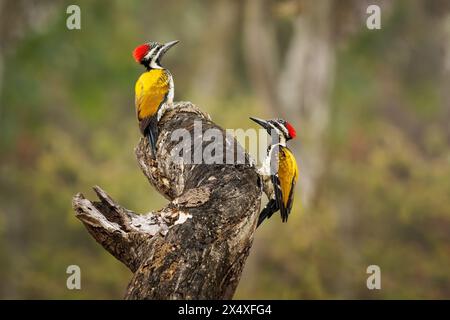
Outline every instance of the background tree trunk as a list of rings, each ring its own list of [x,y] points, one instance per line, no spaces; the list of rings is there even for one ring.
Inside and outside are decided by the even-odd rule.
[[[289,1],[279,4],[270,0],[247,0],[246,5],[246,16],[244,26],[244,44],[248,73],[256,94],[271,116],[289,119],[294,125],[299,124],[302,135],[301,165],[304,169],[300,175],[304,204],[308,205],[314,197],[319,179],[323,172],[324,166],[324,158],[323,142],[328,124],[329,112],[329,98],[333,81],[335,52],[334,43],[331,39],[331,29],[333,2],[329,0],[316,2],[308,1]],[[292,21],[292,35],[289,39],[289,44],[286,49],[282,50],[277,42],[276,23],[280,16]],[[297,151],[299,147],[294,140],[292,146]]]
[[[162,194],[171,201],[165,208],[142,215],[137,214],[118,205],[99,187],[93,187],[101,201],[91,202],[78,193],[73,199],[73,205],[77,218],[81,220],[95,240],[119,260],[123,262],[134,274],[126,293],[125,299],[229,299],[233,296],[252,243],[257,218],[260,208],[261,192],[258,175],[246,156],[246,164],[187,164],[171,156],[172,149],[177,145],[179,141],[171,141],[170,133],[179,128],[187,129],[191,135],[191,150],[208,145],[200,134],[194,135],[194,120],[202,123],[202,131],[213,128],[219,129],[225,137],[224,146],[236,142],[210,120],[208,116],[189,103],[177,103],[177,109],[168,111],[160,122],[160,132],[156,161],[151,158],[146,138],[142,139],[136,149],[136,155],[140,166],[152,185]]]
[[[299,160],[302,170],[300,181],[303,203],[307,208],[320,197],[321,182],[327,166],[326,138],[331,114],[331,97],[335,76],[337,43],[346,43],[346,39],[364,27],[367,16],[366,9],[371,4],[379,4],[383,9],[383,15],[389,12],[391,5],[389,1],[379,0],[373,2],[366,0],[324,0],[320,1],[304,0],[288,0],[284,1],[266,0],[246,0],[245,5],[245,16],[243,24],[243,47],[248,76],[259,102],[267,110],[270,117],[278,117],[287,119],[300,129],[301,147],[297,139],[291,142],[291,148],[300,154]],[[287,46],[281,45],[285,41]],[[285,28],[288,23],[290,28]]]

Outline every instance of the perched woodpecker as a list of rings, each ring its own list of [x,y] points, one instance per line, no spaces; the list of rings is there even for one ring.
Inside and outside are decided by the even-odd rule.
[[[270,218],[274,212],[280,211],[282,221],[286,222],[293,205],[294,197],[294,191],[298,176],[298,167],[294,156],[285,143],[289,140],[295,138],[296,132],[294,128],[286,121],[281,119],[265,120],[252,117],[249,118],[257,123],[267,130],[272,139],[267,151],[267,157],[260,171],[263,181],[263,187],[264,191],[268,197],[269,201],[265,208],[260,212],[257,227],[266,219]]]
[[[154,157],[156,154],[156,145],[158,137],[158,123],[167,108],[173,104],[174,88],[173,77],[169,71],[161,66],[161,60],[164,54],[179,41],[172,41],[164,44],[154,42],[150,42],[136,47],[133,53],[134,59],[148,70],[142,74],[137,81],[135,87],[135,101],[136,113],[141,133],[148,138],[152,151]]]

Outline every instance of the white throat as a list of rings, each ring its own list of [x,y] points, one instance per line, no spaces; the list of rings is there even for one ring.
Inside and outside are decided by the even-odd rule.
[[[170,72],[166,69],[167,74],[169,78],[169,91],[167,95],[166,100],[159,109],[157,113],[157,121],[159,122],[165,112],[173,106],[174,92],[174,83],[173,78]]]

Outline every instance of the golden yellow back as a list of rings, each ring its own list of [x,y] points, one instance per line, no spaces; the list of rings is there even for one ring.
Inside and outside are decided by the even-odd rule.
[[[137,117],[140,122],[143,120],[156,114],[159,107],[166,100],[170,87],[170,80],[167,71],[163,69],[151,69],[140,76],[135,85],[135,104]]]
[[[287,209],[291,189],[297,181],[298,177],[298,169],[296,161],[294,156],[288,148],[284,147],[280,147],[279,152],[279,162],[278,175],[282,192],[283,202],[284,205]]]

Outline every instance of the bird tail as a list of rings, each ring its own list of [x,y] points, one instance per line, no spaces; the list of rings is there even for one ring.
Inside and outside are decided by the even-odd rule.
[[[146,134],[145,134],[147,138],[151,148],[153,157],[156,157],[156,147],[159,131],[158,133],[158,129],[157,125],[149,125],[146,129]]]
[[[269,219],[273,214],[274,213],[279,210],[279,206],[276,200],[275,199],[271,199],[267,204],[263,210],[261,212],[258,219],[257,228],[265,219]]]

